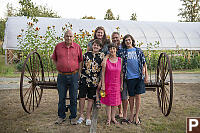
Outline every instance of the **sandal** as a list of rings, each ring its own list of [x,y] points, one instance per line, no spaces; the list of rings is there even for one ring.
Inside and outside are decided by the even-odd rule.
[[[138,121],[137,124],[135,120],[135,125],[140,125],[141,123],[140,117],[138,117]]]
[[[96,101],[96,105],[97,109],[101,108],[101,104],[100,101]]]
[[[107,127],[108,126],[110,126],[110,121],[108,119],[106,122]]]
[[[123,125],[124,123],[129,124],[131,123],[126,119],[122,119],[120,123]]]
[[[132,122],[129,118],[128,122],[130,123],[134,123],[134,119],[136,115],[136,114],[133,115],[133,119]]]
[[[116,119],[120,119],[123,118],[119,116],[121,115],[116,115],[115,117]]]
[[[119,125],[119,122],[115,120],[114,122],[112,119],[112,123],[116,125]]]

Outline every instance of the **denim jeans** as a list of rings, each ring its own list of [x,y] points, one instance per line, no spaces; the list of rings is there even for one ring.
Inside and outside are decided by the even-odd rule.
[[[68,75],[58,74],[57,83],[58,92],[59,96],[58,109],[58,115],[59,117],[64,119],[66,116],[65,111],[66,113],[66,97],[67,91],[69,88],[70,105],[70,107],[69,107],[71,115],[70,114],[69,119],[72,119],[77,117],[77,99],[78,83],[78,71],[77,73],[70,75]]]

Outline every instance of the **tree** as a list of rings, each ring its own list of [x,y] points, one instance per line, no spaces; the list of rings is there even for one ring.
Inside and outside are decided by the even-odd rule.
[[[183,2],[182,6],[184,7],[179,9],[180,13],[179,12],[178,16],[181,16],[181,20],[178,21],[183,22],[200,22],[200,1],[198,0],[179,0]]]
[[[119,20],[120,18],[119,14],[118,16],[117,14],[116,20]]]
[[[105,20],[115,20],[114,14],[112,13],[111,9],[108,9],[106,12],[104,19]]]
[[[6,15],[7,17],[12,16],[16,16],[17,12],[17,10],[13,8],[12,4],[8,3],[6,6],[7,10]]]
[[[86,16],[82,17],[82,19],[97,19],[95,17],[91,16]]]
[[[25,16],[30,17],[35,21],[37,22],[37,19],[34,17],[61,17],[59,16],[58,16],[56,12],[51,9],[50,9],[45,6],[37,5],[32,2],[30,1],[32,0],[20,0],[19,2],[20,6],[21,6],[19,10],[13,8],[12,4],[8,3],[6,7],[7,7],[7,9],[6,18],[4,19],[0,19],[0,39],[2,42],[4,38],[5,22],[7,21],[7,17],[14,16]]]
[[[3,41],[4,37],[5,24],[6,20],[4,19],[0,19],[0,40]]]
[[[32,2],[30,1],[32,0],[20,0],[19,3],[21,7],[20,8],[17,14],[17,16],[25,16],[33,18],[38,17],[52,17],[56,18],[61,16],[58,16],[56,12],[51,9],[50,9],[45,6],[41,6],[41,5],[39,6],[35,4]]]
[[[137,17],[136,13],[132,13],[130,20],[137,21]]]
[[[5,24],[7,20],[7,18],[4,19],[1,18],[0,21],[0,41],[3,41],[4,39]],[[7,10],[6,15],[7,17],[10,16],[16,16],[16,14],[17,10],[13,8],[12,4],[8,3],[6,6]]]

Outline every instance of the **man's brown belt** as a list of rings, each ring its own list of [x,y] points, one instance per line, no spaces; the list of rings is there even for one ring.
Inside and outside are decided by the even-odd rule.
[[[70,75],[74,74],[78,72],[78,70],[76,70],[72,72],[57,72],[60,74],[66,75]]]

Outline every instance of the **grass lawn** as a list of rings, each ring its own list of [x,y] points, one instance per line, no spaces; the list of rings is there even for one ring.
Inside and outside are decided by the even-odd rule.
[[[0,77],[19,77],[20,75],[20,71],[19,73],[16,69],[16,65],[12,64],[6,65],[5,62],[5,55],[0,55]]]

